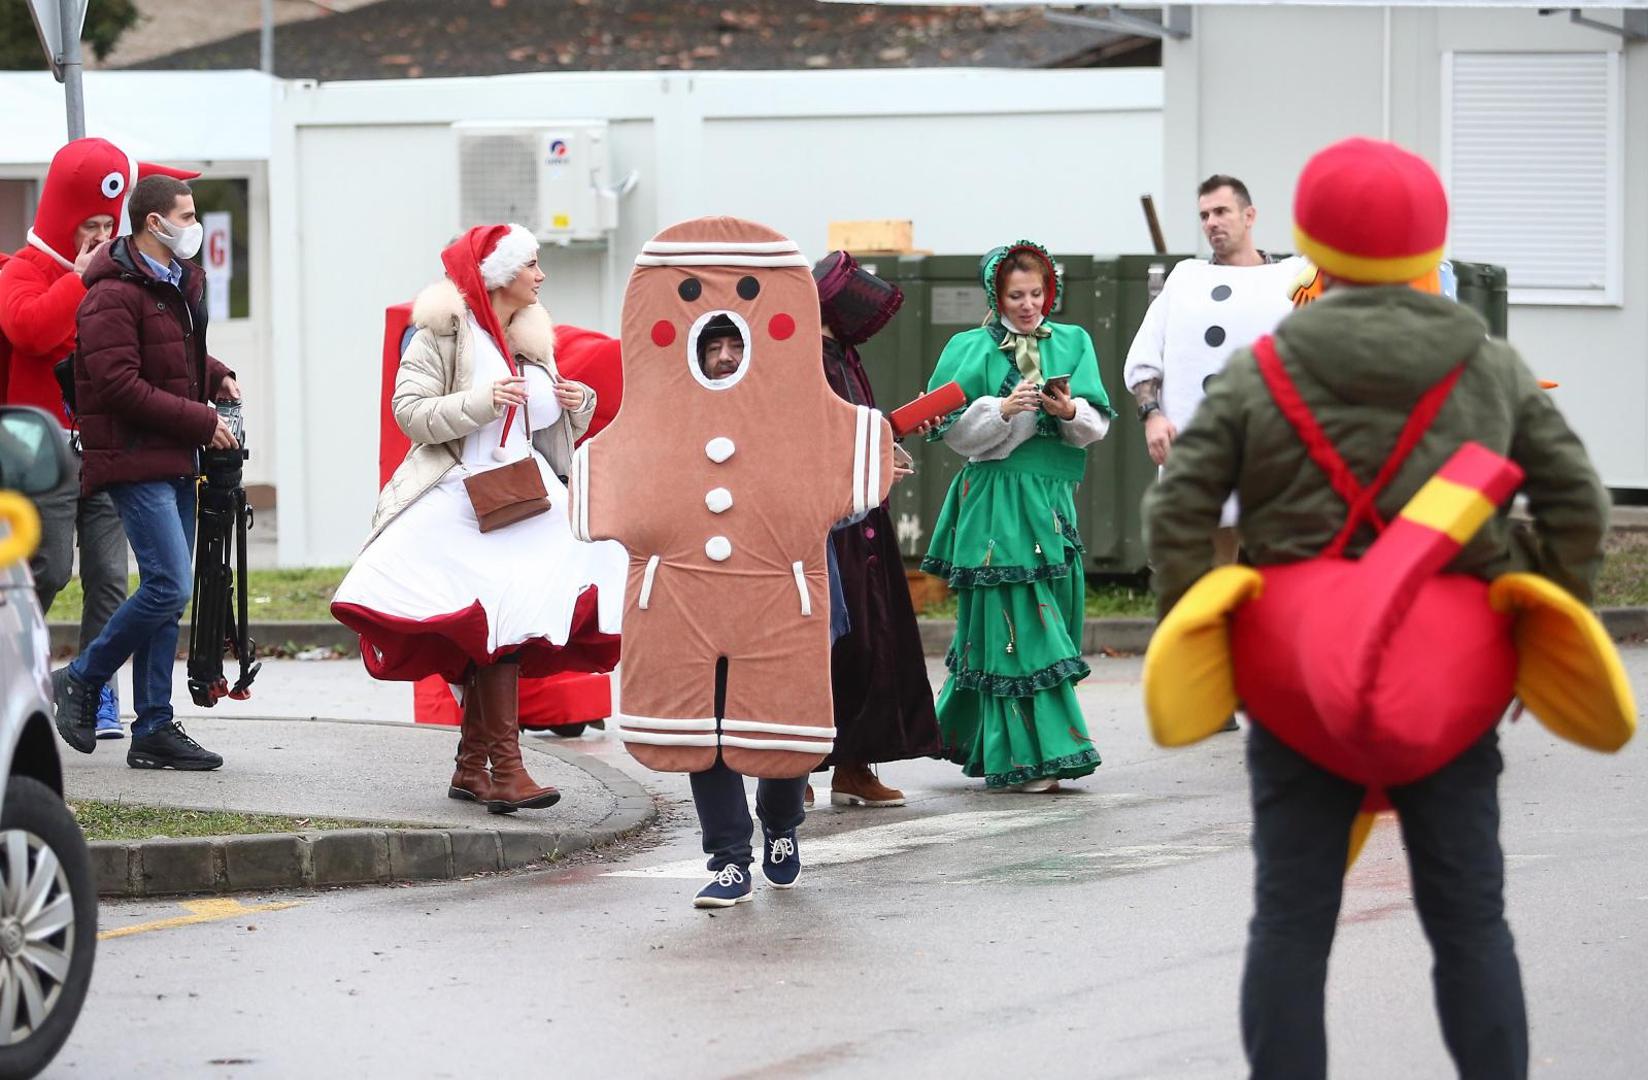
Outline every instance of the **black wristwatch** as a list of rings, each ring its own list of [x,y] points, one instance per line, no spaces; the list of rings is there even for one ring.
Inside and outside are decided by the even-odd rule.
[[[1144,422],[1152,412],[1156,412],[1161,410],[1160,402],[1156,400],[1152,400],[1139,405],[1137,409],[1137,417],[1140,422]]]

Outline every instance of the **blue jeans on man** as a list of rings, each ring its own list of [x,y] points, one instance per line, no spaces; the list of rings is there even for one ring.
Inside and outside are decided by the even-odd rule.
[[[116,505],[139,568],[140,586],[111,616],[100,635],[69,666],[73,676],[96,686],[110,680],[128,658],[132,660],[133,705],[136,717],[132,727],[134,738],[150,734],[173,719],[171,700],[173,670],[182,616],[191,595],[193,574],[192,554],[195,525],[195,481],[193,477],[112,485],[107,489]]]
[[[176,726],[171,701],[173,673],[182,616],[192,592],[196,500],[195,477],[182,477],[163,480],[111,484],[107,489],[116,505],[139,568],[139,587],[110,618],[102,631],[67,668],[70,677],[93,688],[109,681],[128,658],[132,661],[133,705],[136,715],[127,762],[135,767],[217,768],[222,758],[201,749]]]

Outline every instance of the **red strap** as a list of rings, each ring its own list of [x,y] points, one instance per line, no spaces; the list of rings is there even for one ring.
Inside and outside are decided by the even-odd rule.
[[[1394,448],[1369,486],[1363,488],[1318,423],[1282,363],[1269,334],[1253,344],[1261,375],[1278,407],[1298,435],[1312,460],[1323,470],[1335,492],[1349,505],[1348,519],[1322,554],[1329,557],[1340,556],[1357,529],[1366,522],[1378,533],[1383,531],[1385,524],[1374,503],[1430,427],[1463,372],[1463,362],[1425,391],[1412,409]]]

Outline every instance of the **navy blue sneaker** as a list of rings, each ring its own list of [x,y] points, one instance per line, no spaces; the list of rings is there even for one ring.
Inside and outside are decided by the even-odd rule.
[[[695,908],[724,908],[752,900],[752,883],[747,867],[729,864],[716,873],[712,878],[696,895],[693,902]]]
[[[792,829],[777,835],[768,833],[763,829],[764,845],[762,865],[762,873],[767,882],[774,888],[787,889],[795,885],[802,869],[796,844],[796,831]]]
[[[112,684],[105,684],[102,688],[97,709],[96,731],[96,740],[117,740],[125,737],[119,718],[117,697]]]

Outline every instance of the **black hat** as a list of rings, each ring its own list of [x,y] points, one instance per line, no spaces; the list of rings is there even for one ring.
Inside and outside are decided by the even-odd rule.
[[[696,345],[698,361],[702,364],[710,342],[724,338],[735,337],[742,340],[742,332],[727,314],[717,314],[707,321],[699,333]]]

